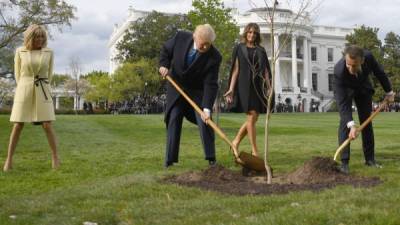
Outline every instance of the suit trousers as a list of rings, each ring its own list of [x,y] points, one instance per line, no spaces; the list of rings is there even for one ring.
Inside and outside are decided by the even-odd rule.
[[[360,125],[371,115],[372,111],[372,96],[368,95],[354,94],[354,101],[357,107],[359,119]],[[369,123],[362,131],[362,144],[365,161],[375,160],[374,155],[374,136],[372,123]],[[349,121],[344,121],[341,119],[338,133],[339,145],[343,143],[348,137],[350,129],[346,127]],[[341,157],[341,161],[347,164],[350,159],[350,143],[343,151]]]
[[[182,129],[182,124],[184,116],[189,113],[192,108],[181,96],[175,103],[171,110],[167,126],[167,141],[165,163],[166,166],[171,165],[176,162],[178,162],[179,150],[181,133]],[[198,125],[201,139],[206,160],[215,160],[215,136],[214,132],[210,127],[205,124],[198,113],[195,113],[197,125]]]

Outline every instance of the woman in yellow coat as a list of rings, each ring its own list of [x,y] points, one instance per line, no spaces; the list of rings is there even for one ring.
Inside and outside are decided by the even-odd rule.
[[[28,27],[24,34],[24,46],[20,47],[16,50],[14,62],[15,64],[14,72],[17,85],[14,98],[14,102],[11,114],[10,121],[14,123],[9,142],[7,159],[2,170],[7,171],[12,168],[12,158],[22,130],[25,122],[30,122],[34,124],[41,124],[46,134],[52,153],[52,167],[56,169],[59,165],[59,161],[57,153],[57,145],[54,131],[50,122],[55,120],[54,108],[49,84],[53,71],[53,54],[52,50],[46,47],[47,43],[47,36],[45,28],[35,24]]]

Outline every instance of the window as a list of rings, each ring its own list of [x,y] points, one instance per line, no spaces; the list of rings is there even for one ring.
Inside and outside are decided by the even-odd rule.
[[[300,80],[300,76],[301,78],[300,73],[297,73],[297,87],[301,87],[300,82],[301,84]]]
[[[328,74],[328,89],[329,91],[333,91],[334,85],[334,74]]]
[[[311,47],[311,60],[313,61],[317,61],[317,48],[315,47]]]
[[[328,62],[333,62],[333,48],[329,48],[327,49],[328,51]]]
[[[318,74],[316,73],[312,73],[312,87],[314,91],[318,91],[318,76],[317,78]]]

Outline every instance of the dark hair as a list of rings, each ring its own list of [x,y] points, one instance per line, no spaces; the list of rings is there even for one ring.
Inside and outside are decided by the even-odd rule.
[[[347,45],[343,52],[344,56],[348,55],[351,59],[355,59],[358,58],[363,59],[364,57],[364,52],[363,48],[360,47],[356,45],[349,45],[348,47]]]
[[[243,43],[246,43],[247,41],[247,34],[250,30],[252,28],[254,29],[256,36],[254,43],[254,45],[259,46],[261,42],[260,28],[258,24],[254,23],[248,23],[244,29],[243,33],[241,37]]]

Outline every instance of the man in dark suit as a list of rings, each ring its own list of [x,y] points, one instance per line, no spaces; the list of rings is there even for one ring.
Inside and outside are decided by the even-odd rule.
[[[211,111],[217,94],[218,86],[218,74],[219,68],[222,58],[219,52],[212,44],[215,39],[215,33],[212,27],[208,24],[197,26],[193,34],[188,32],[178,31],[176,35],[165,43],[161,49],[159,74],[162,76],[170,75],[203,111],[202,115],[195,113],[194,110],[180,94],[175,89],[171,84],[167,83],[167,104],[165,114],[165,119],[167,130],[167,143],[166,150],[165,167],[168,167],[178,162],[179,148],[183,117],[198,125],[206,159],[210,165],[214,165],[216,161],[215,152],[215,138],[213,130],[205,124],[211,115]]]
[[[360,124],[366,120],[370,115],[372,111],[372,96],[374,93],[374,89],[369,80],[369,74],[372,73],[378,79],[386,93],[385,100],[392,102],[394,101],[394,93],[390,82],[382,67],[376,60],[369,50],[365,50],[355,45],[347,46],[344,52],[344,57],[336,64],[334,69],[335,83],[335,96],[340,115],[340,123],[338,133],[339,144],[343,143],[348,137],[355,139],[358,134],[352,115],[352,103],[354,99],[357,108]],[[374,138],[372,122],[362,130],[362,139],[364,156],[366,165],[372,167],[382,167],[375,162],[374,149]],[[350,145],[343,152],[341,158],[342,164],[340,168],[342,172],[349,174]]]

